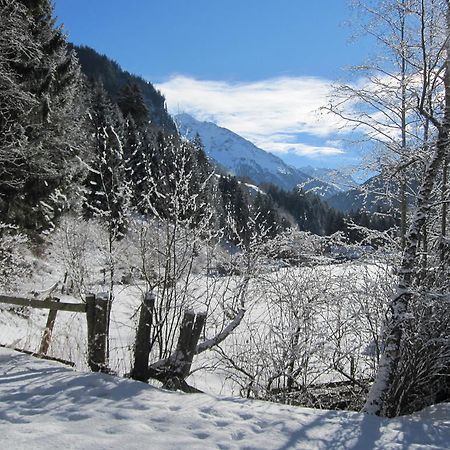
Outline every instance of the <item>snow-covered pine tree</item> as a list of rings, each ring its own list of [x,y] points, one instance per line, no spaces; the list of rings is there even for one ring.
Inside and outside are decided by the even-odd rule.
[[[221,219],[221,225],[224,231],[226,238],[235,243],[241,243],[246,247],[250,242],[250,231],[248,227],[250,215],[249,204],[250,204],[247,193],[237,179],[231,176],[221,176],[218,185],[222,200],[224,210]]]
[[[23,6],[12,0],[0,0],[0,15],[2,19],[2,25],[0,29],[0,178],[0,211],[5,215],[9,209],[8,205],[11,199],[23,185],[26,178],[23,154],[26,143],[26,126],[29,121],[28,113],[36,104],[35,96],[24,85],[16,66],[20,64],[28,64],[33,60],[40,57],[41,53],[34,41],[29,29],[30,21]]]
[[[123,151],[123,132],[124,122],[119,109],[109,98],[101,83],[95,83],[92,89],[92,96],[89,109],[90,125],[93,137],[91,144],[91,159],[87,161],[88,172],[85,182],[84,214],[86,219],[95,218],[105,223],[113,241],[121,238],[126,231],[127,225],[128,205],[130,197],[130,190],[127,182],[125,162]]]
[[[23,42],[18,54],[14,54],[14,45],[8,50],[9,57],[14,59],[13,70],[21,89],[33,102],[26,115],[15,119],[16,127],[21,127],[24,137],[21,145],[20,158],[16,162],[16,173],[17,187],[4,195],[6,219],[30,230],[37,230],[48,227],[59,213],[65,201],[64,193],[69,189],[78,166],[74,162],[83,141],[82,123],[83,109],[81,90],[81,77],[77,59],[67,48],[66,38],[61,28],[56,26],[51,2],[46,0],[32,0],[20,2],[12,2],[25,7],[26,17],[16,32],[23,32],[22,41],[28,36],[31,41],[24,46]]]

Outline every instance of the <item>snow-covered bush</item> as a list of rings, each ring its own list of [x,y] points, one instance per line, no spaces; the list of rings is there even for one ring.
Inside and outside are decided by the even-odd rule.
[[[20,233],[16,227],[0,222],[0,289],[4,291],[10,290],[14,288],[18,280],[28,273],[25,255],[25,244],[28,242],[26,236]]]
[[[388,267],[371,265],[343,264],[281,269],[272,273],[262,274],[250,283],[249,291],[256,300],[244,318],[239,334],[235,335],[217,351],[218,365],[239,389],[242,395],[314,406],[335,407],[330,399],[327,404],[314,393],[318,386],[332,381],[356,383],[355,397],[347,400],[346,406],[362,406],[364,389],[376,369],[381,346],[382,325],[388,299],[392,292],[393,277]]]
[[[290,265],[297,266],[317,262],[318,258],[323,254],[325,243],[325,239],[309,232],[301,231],[295,228],[290,228],[269,241],[266,245],[266,249],[267,255],[274,259],[284,261]]]
[[[58,263],[63,265],[65,274],[65,285],[67,292],[81,298],[89,291],[89,286],[91,286],[95,279],[95,273],[98,268],[99,228],[94,221],[88,222],[74,216],[66,216],[61,220],[57,229],[50,237],[54,254]]]

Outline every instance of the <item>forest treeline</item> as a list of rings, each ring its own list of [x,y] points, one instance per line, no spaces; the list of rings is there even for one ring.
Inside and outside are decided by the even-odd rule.
[[[350,350],[340,357],[342,326],[355,322],[355,330],[348,331],[348,342],[352,344],[363,319],[365,330],[377,344],[372,383],[364,405],[364,412],[388,417],[411,413],[431,404],[450,400],[449,279],[450,243],[448,234],[450,95],[450,2],[430,0],[390,0],[371,2],[358,1],[362,30],[374,36],[380,48],[379,57],[357,67],[365,84],[337,85],[329,111],[361,131],[364,143],[373,147],[381,185],[366,186],[371,196],[382,199],[380,205],[398,204],[399,217],[380,211],[372,215],[359,211],[345,215],[331,208],[314,194],[297,190],[286,192],[271,186],[257,187],[212,168],[198,136],[191,143],[179,136],[166,109],[164,97],[143,79],[123,72],[117,64],[87,48],[72,48],[54,18],[50,0],[0,0],[0,248],[0,263],[14,257],[15,240],[7,241],[8,233],[19,231],[35,238],[55,227],[67,212],[85,227],[77,236],[85,239],[86,231],[101,223],[104,260],[103,275],[109,270],[109,293],[113,295],[117,264],[113,257],[120,243],[133,234],[127,245],[135,245],[135,266],[150,292],[159,290],[157,325],[159,361],[172,363],[176,330],[191,294],[188,288],[195,258],[210,258],[210,243],[226,242],[241,246],[242,252],[223,252],[236,259],[227,273],[242,274],[229,309],[223,311],[220,332],[196,352],[207,350],[223,341],[243,321],[250,278],[259,270],[260,243],[291,226],[322,236],[340,231],[351,241],[360,241],[368,228],[383,231],[399,223],[399,233],[372,233],[390,244],[377,255],[390,280],[376,281],[373,270],[367,270],[365,286],[342,278],[327,284],[319,270],[303,271],[303,281],[297,272],[277,271],[274,276],[292,276],[296,291],[278,289],[281,324],[270,324],[280,343],[268,349],[281,358],[263,377],[269,387],[274,379],[284,380],[289,391],[296,384],[303,393],[301,374],[308,369],[307,359],[314,350],[298,339],[315,337],[310,328],[304,333],[302,320],[310,327],[312,302],[317,301],[317,314],[336,308],[333,369],[355,384],[370,383],[371,379],[355,377],[358,367]],[[234,370],[240,367],[253,387],[259,370],[267,368],[266,352],[260,352],[261,336],[253,335],[259,362],[247,368],[247,353],[228,359]],[[349,320],[342,320],[341,299],[348,301]],[[337,284],[337,290],[330,292],[324,309],[324,289]],[[271,317],[276,305],[270,300],[267,317]],[[271,278],[266,279],[265,292],[273,288]],[[8,264],[0,265],[0,272],[8,273]],[[319,329],[315,336],[328,345]],[[86,286],[84,270],[79,285]],[[182,279],[184,295],[177,290]],[[309,232],[302,242],[311,243]],[[288,250],[294,245],[292,238],[286,245]],[[153,369],[162,368],[157,359]],[[87,245],[84,239],[76,249]]]
[[[0,3],[3,26],[0,32],[0,81],[1,85],[0,142],[0,211],[3,221],[34,235],[53,227],[65,211],[77,210],[87,219],[94,217],[106,218],[119,234],[126,230],[128,216],[133,213],[148,216],[166,213],[165,199],[174,190],[181,176],[189,178],[185,194],[196,197],[196,209],[189,214],[199,214],[206,203],[214,205],[215,217],[213,226],[222,227],[228,240],[248,241],[250,234],[260,229],[272,236],[292,226],[317,234],[326,235],[339,231],[347,232],[352,241],[359,237],[346,228],[348,220],[383,231],[394,225],[394,219],[362,213],[343,214],[329,207],[316,195],[296,190],[285,192],[271,185],[257,191],[230,175],[218,173],[212,176],[214,169],[205,154],[199,137],[190,143],[179,136],[173,121],[167,111],[163,95],[143,79],[123,71],[117,63],[87,47],[76,47],[68,43],[62,28],[55,23],[51,3],[46,0],[4,1]],[[226,232],[230,220],[235,224],[232,231]]]

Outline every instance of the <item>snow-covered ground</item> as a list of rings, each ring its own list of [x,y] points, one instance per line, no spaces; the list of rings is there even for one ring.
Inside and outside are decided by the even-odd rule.
[[[138,382],[100,374],[77,372],[59,364],[38,359],[6,349],[0,349],[0,422],[1,448],[30,449],[185,449],[418,449],[448,449],[450,444],[450,404],[435,406],[413,416],[389,420],[356,413],[309,409],[234,398],[220,398],[205,394],[187,394],[168,392]]]
[[[223,351],[254,376],[253,388],[264,387],[267,376],[272,374],[283,357],[281,350],[289,343],[293,328],[300,325],[304,328],[298,358],[303,371],[300,375],[305,385],[320,382],[339,381],[343,378],[334,370],[331,355],[340,355],[338,361],[344,369],[349,370],[349,354],[354,358],[352,362],[360,371],[360,379],[371,376],[369,363],[373,360],[364,353],[371,340],[363,325],[367,308],[374,309],[373,298],[384,298],[383,293],[374,292],[384,285],[385,270],[376,266],[352,264],[340,264],[314,267],[287,268],[261,274],[249,284],[245,304],[247,311],[242,323],[222,345]],[[121,375],[131,371],[133,346],[137,327],[138,311],[144,286],[135,284],[115,286],[110,329],[110,368]],[[38,352],[48,313],[45,309],[12,308],[8,305],[0,305],[0,344]],[[191,307],[198,312],[205,310],[208,303],[209,314],[206,326],[206,337],[213,337],[229,319],[223,319],[223,310],[219,305],[233,295],[240,277],[213,277],[200,273],[193,277],[190,287],[192,302]],[[248,379],[216,354],[209,351],[194,359],[194,374],[189,378],[189,383],[205,392],[218,395],[238,395],[241,390],[246,391]],[[86,320],[83,314],[60,311],[57,317],[48,355],[74,361],[78,370],[86,370],[87,339]],[[43,290],[64,278],[64,270],[56,256],[47,260],[36,260],[37,269],[31,279],[22,284],[18,294],[27,297],[32,290]],[[80,302],[71,296],[58,294],[63,302]],[[91,285],[93,292],[103,291],[105,287],[97,282]],[[339,334],[335,329],[339,321]],[[150,362],[156,361],[152,354]]]

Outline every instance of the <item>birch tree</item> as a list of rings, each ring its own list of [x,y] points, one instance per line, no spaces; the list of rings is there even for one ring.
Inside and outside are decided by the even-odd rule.
[[[399,213],[400,219],[399,237],[401,249],[405,246],[408,206],[413,198],[415,186],[411,179],[415,172],[419,157],[416,151],[422,147],[421,119],[416,107],[418,65],[415,57],[417,40],[415,36],[417,29],[413,5],[414,0],[356,0],[351,3],[359,14],[360,26],[366,36],[374,42],[375,53],[367,57],[368,61],[352,68],[352,75],[360,78],[354,83],[337,85],[330,110],[345,120],[351,129],[359,133],[358,139],[361,146],[369,149],[367,163],[370,169],[379,172],[382,183],[371,183],[369,192],[363,192],[369,198],[381,203],[385,210],[387,205],[392,212]]]
[[[392,416],[399,413],[396,403],[398,396],[393,388],[401,361],[405,356],[402,352],[402,344],[405,337],[406,325],[412,322],[414,326],[419,319],[412,314],[411,304],[417,291],[419,266],[418,261],[418,251],[421,233],[433,203],[433,191],[437,184],[440,170],[447,156],[450,125],[450,42],[448,38],[450,30],[450,22],[449,1],[435,2],[420,0],[419,9],[422,62],[422,77],[421,90],[417,98],[417,112],[435,129],[435,140],[429,144],[429,159],[420,182],[414,212],[409,225],[405,240],[405,247],[401,264],[399,268],[397,292],[390,302],[390,313],[387,325],[383,352],[375,379],[363,410],[367,413],[386,416]],[[438,7],[445,19],[444,33],[440,36],[442,51],[435,55],[434,71],[427,66],[429,48],[425,39],[427,23],[426,18],[429,7]],[[435,90],[442,85],[442,97],[437,97],[438,103],[434,105],[430,99],[436,99]],[[442,60],[442,67],[438,62]]]

